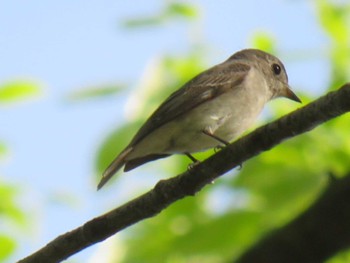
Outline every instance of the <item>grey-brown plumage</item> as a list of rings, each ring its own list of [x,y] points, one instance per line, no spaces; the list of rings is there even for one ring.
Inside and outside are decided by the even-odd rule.
[[[277,97],[285,97],[300,102],[299,98],[290,90],[285,69],[281,61],[272,55],[256,49],[247,49],[236,53],[224,62],[207,70],[195,77],[167,98],[143,125],[126,148],[121,152],[105,171],[97,189],[100,189],[118,170],[124,166],[124,171],[128,171],[142,164],[177,153],[189,153],[201,151],[218,146],[221,142],[213,137],[219,138],[223,141],[230,141],[238,136],[248,128],[257,117],[262,110],[264,105],[270,100]]]

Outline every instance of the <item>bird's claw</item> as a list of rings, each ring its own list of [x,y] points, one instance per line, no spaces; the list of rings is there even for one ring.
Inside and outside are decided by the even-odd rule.
[[[214,152],[216,153],[221,150],[225,148],[225,146],[221,145],[217,145],[219,146],[214,147]]]
[[[197,161],[190,163],[187,168],[189,171],[193,169],[193,168],[199,164],[200,164],[200,161],[197,160]]]

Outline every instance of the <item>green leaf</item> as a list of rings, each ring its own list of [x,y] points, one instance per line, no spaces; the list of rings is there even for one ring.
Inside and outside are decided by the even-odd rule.
[[[330,34],[335,41],[339,43],[346,44],[349,40],[349,28],[348,17],[350,6],[349,4],[336,4],[323,0],[319,0],[321,1],[317,1],[319,10],[321,23],[326,31]]]
[[[41,89],[40,89],[38,84],[33,82],[27,81],[15,81],[4,84],[0,87],[0,103],[11,103],[26,100],[37,97],[37,96],[41,94]]]
[[[125,85],[121,84],[117,85],[115,85],[96,87],[86,88],[79,90],[76,91],[67,96],[67,100],[71,102],[77,102],[94,99],[107,98],[112,96],[113,95],[117,94],[125,88]]]
[[[17,189],[13,186],[6,185],[2,183],[0,185],[0,219],[2,220],[6,219],[7,220],[12,220],[10,221],[15,222],[19,225],[24,225],[25,223],[25,215],[24,213],[19,206],[17,202],[16,198],[18,194],[18,189]]]
[[[321,26],[322,26],[324,31],[329,35],[331,42],[330,50],[331,58],[331,70],[332,68],[331,77],[331,90],[339,86],[348,81],[350,73],[349,67],[350,59],[350,22],[349,18],[350,12],[350,4],[346,1],[334,1],[318,0],[316,5]]]
[[[174,16],[178,16],[186,18],[191,18],[189,19],[195,18],[198,16],[198,12],[196,7],[188,4],[182,3],[170,3],[167,7],[165,14],[167,15]]]
[[[157,16],[153,16],[155,17],[134,18],[125,20],[122,24],[122,27],[129,29],[145,27],[154,26],[158,26],[162,24],[164,22],[163,17]]]
[[[343,250],[338,253],[330,259],[325,262],[326,263],[339,263],[350,262],[350,250],[348,249],[344,249],[346,250]]]
[[[259,49],[263,50],[267,52],[274,53],[275,49],[275,41],[273,37],[268,34],[261,32],[259,32],[254,34],[252,41],[253,46]]]
[[[166,56],[163,60],[163,64],[167,72],[166,73],[165,79],[169,78],[174,79],[174,84],[180,89],[180,85],[188,81],[196,75],[206,69],[203,62],[203,54],[202,50],[198,49],[199,50],[194,50],[188,54],[184,57],[174,56]]]
[[[195,6],[183,3],[178,3],[174,2],[169,4],[157,14],[146,17],[126,19],[122,24],[123,27],[128,29],[135,28],[139,28],[151,26],[159,26],[167,22],[177,18],[194,19],[198,17],[198,10]]]
[[[0,235],[0,261],[2,261],[8,258],[14,251],[16,247],[16,244],[14,240],[10,237],[4,235]]]
[[[7,154],[8,153],[8,149],[6,145],[4,145],[6,144],[0,141],[0,159],[4,158]]]

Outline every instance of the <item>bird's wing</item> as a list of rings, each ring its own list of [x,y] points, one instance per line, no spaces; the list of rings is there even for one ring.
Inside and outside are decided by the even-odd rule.
[[[227,61],[225,62],[205,71],[186,83],[183,87],[176,91],[168,97],[150,117],[137,133],[134,137],[129,146],[133,146],[157,128],[163,125],[196,107],[204,102],[212,99],[224,93],[228,90],[237,87],[244,79],[250,70],[250,66],[246,64],[237,62],[233,63]]]
[[[210,100],[219,96],[227,91],[236,87],[242,82],[250,70],[250,66],[246,64],[237,62],[231,64],[229,60],[200,74],[187,83],[181,88],[168,97],[151,116],[136,134],[131,142],[125,149],[110,165],[103,174],[103,176],[98,186],[99,190],[124,164],[126,171],[133,169],[138,166],[150,161],[168,156],[165,154],[155,154],[141,157],[133,160],[125,161],[125,157],[131,152],[136,144],[145,137],[159,127],[178,117],[206,101]]]

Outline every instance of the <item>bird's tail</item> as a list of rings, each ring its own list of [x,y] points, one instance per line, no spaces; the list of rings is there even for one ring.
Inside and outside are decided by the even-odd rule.
[[[131,152],[133,148],[132,147],[128,147],[118,155],[102,174],[102,178],[99,183],[97,187],[97,190],[101,189],[110,179],[125,163],[125,157]]]

